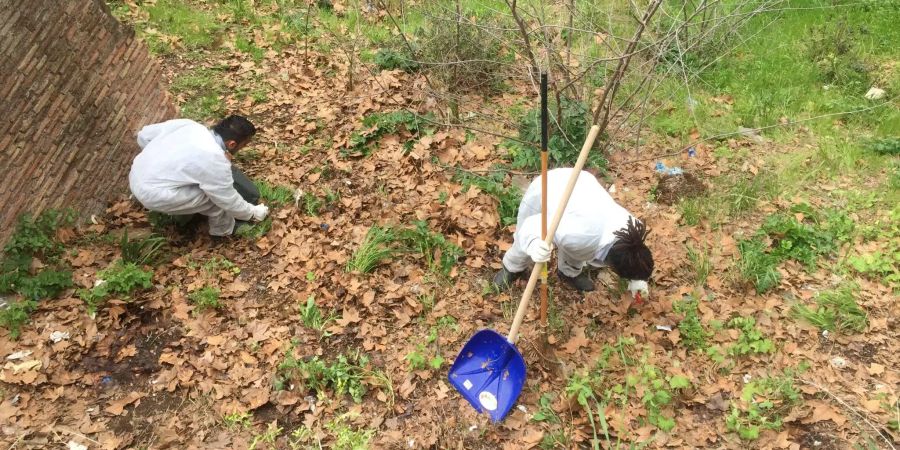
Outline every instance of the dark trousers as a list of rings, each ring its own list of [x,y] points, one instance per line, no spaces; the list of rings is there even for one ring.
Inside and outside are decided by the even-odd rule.
[[[260,197],[260,193],[257,187],[244,173],[234,166],[232,164],[232,173],[234,182],[233,186],[245,201],[254,205],[258,204]]]

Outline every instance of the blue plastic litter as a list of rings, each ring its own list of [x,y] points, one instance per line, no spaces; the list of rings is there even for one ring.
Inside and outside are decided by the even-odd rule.
[[[461,350],[449,372],[448,380],[477,411],[487,413],[492,421],[497,422],[501,421],[513,407],[524,385],[526,378],[526,369],[524,360],[518,349],[503,336],[492,330],[486,329],[475,334]]]
[[[679,175],[683,174],[683,169],[679,167],[673,167],[669,168],[662,162],[657,162],[655,168],[656,172],[666,175]]]
[[[695,157],[696,155],[696,151],[694,147],[690,147],[687,152],[689,157]]]
[[[103,376],[101,379],[101,384],[106,385],[112,383],[113,380],[111,376]]]
[[[320,224],[320,228],[325,231],[328,231],[330,227],[329,224],[325,223],[321,223],[323,224]]]

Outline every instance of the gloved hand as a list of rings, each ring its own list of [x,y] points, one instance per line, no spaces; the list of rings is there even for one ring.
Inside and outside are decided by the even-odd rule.
[[[254,205],[252,211],[252,219],[256,221],[261,221],[266,218],[269,212],[269,208],[264,204]]]
[[[526,252],[535,263],[542,263],[550,261],[551,249],[550,245],[539,239],[535,239],[530,243],[526,249]]]

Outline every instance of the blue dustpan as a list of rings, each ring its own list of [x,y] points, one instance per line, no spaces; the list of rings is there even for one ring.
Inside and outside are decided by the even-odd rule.
[[[492,330],[484,329],[475,334],[465,345],[451,368],[448,378],[450,382],[477,411],[487,413],[494,422],[501,421],[514,406],[526,379],[526,370],[524,360],[518,349],[503,336]]]

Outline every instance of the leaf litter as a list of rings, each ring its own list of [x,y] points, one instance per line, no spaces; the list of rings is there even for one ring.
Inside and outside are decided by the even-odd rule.
[[[349,413],[347,427],[375,430],[372,448],[535,448],[553,434],[563,432],[570,447],[589,445],[596,431],[593,420],[566,391],[568,377],[591,369],[608,348],[625,348],[605,376],[619,384],[634,372],[633,360],[688,379],[692,387],[662,409],[678,410],[675,432],[667,433],[647,424],[651,406],[632,396],[597,409],[613,440],[648,443],[652,447],[744,447],[745,443],[726,431],[724,416],[739,404],[746,373],[754,380],[778,373],[804,359],[810,366],[799,386],[806,401],[786,411],[783,431],[766,430],[755,444],[762,448],[799,448],[825,436],[835,448],[864,432],[870,416],[883,424],[898,396],[897,302],[890,288],[863,280],[858,294],[869,315],[870,327],[859,335],[823,337],[816,328],[791,319],[785,297],[807,298],[832,282],[830,274],[785,266],[779,293],[758,294],[735,281],[727,268],[740,257],[734,237],[751,234],[760,217],[742,217],[718,228],[680,226],[677,209],[644,201],[657,181],[651,165],[617,167],[628,155],[612,155],[611,164],[617,200],[650,224],[656,267],[652,301],[636,309],[612,282],[583,297],[554,285],[562,326],[552,337],[562,370],[538,356],[528,358],[529,378],[518,405],[503,424],[493,424],[475,413],[443,378],[458,349],[479,328],[507,329],[521,286],[508,293],[493,294],[485,287],[512,239],[497,214],[497,200],[476,187],[465,189],[453,181],[455,166],[480,171],[504,160],[493,137],[468,138],[462,131],[444,128],[405,147],[412,134],[403,129],[380,137],[367,157],[346,156],[345,151],[367,114],[407,109],[428,114],[420,79],[400,71],[369,72],[357,67],[357,86],[348,92],[343,81],[352,66],[336,54],[324,54],[287,47],[255,62],[238,53],[230,55],[232,80],[261,79],[270,89],[266,100],[257,102],[225,96],[226,109],[249,114],[262,128],[252,146],[261,157],[240,164],[251,176],[324,198],[336,195],[338,200],[311,216],[297,202],[274,210],[271,231],[255,241],[237,240],[215,246],[202,233],[174,247],[171,261],[154,267],[153,288],[130,299],[110,300],[92,320],[74,293],[42,304],[17,341],[0,335],[2,393],[0,441],[27,448],[81,444],[91,448],[174,447],[245,448],[273,422],[285,431],[272,447],[286,448],[292,431],[305,427],[327,443],[337,418]],[[407,252],[379,263],[370,274],[347,273],[346,264],[371,225],[409,226],[419,220],[463,249],[465,255],[445,279],[431,272],[422,257]],[[701,297],[697,313],[704,325],[738,316],[753,317],[779,350],[721,362],[681,347],[673,304],[689,294]],[[349,397],[320,396],[298,385],[276,389],[275,374],[289,352],[301,360],[334,361],[345,355],[367,354],[363,380],[369,390],[358,405]],[[78,285],[89,288],[96,274],[115,259],[118,249],[101,241],[70,239],[68,256]],[[149,227],[145,213],[134,202],[124,199],[110,206],[106,217],[78,230],[80,236]],[[699,144],[696,158],[675,161],[699,177],[715,177],[736,169],[721,165]],[[437,370],[411,371],[404,357],[433,332],[436,340],[424,349],[445,362]],[[712,271],[704,284],[696,286],[684,244],[709,248]],[[223,308],[196,313],[187,293],[207,283],[221,289]],[[335,316],[322,331],[305,327],[299,312],[311,295],[323,316]],[[557,393],[551,408],[557,423],[532,421],[542,394]],[[205,274],[193,264],[224,257],[241,270]],[[523,325],[522,347],[541,341],[534,307]],[[739,338],[736,330],[713,330],[710,344],[726,348]],[[247,413],[248,427],[225,427],[222,418]],[[838,354],[850,364],[837,371],[830,362]],[[67,339],[49,340],[50,333],[66,333]],[[728,141],[731,146],[762,145],[743,141]],[[624,339],[634,339],[635,346],[616,347]],[[181,62],[172,71],[187,70],[190,63]],[[897,430],[878,430],[897,440]]]

